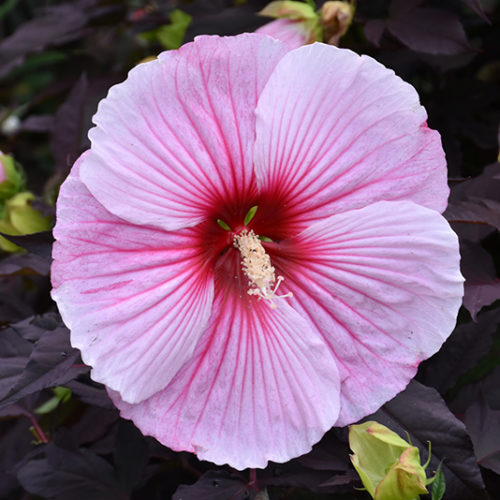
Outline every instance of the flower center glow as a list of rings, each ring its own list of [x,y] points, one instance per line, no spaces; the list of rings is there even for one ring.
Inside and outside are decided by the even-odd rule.
[[[251,230],[244,230],[235,235],[233,241],[233,246],[239,250],[241,255],[241,262],[243,271],[249,281],[249,285],[248,294],[257,296],[262,299],[266,299],[272,309],[277,308],[273,300],[279,298],[284,298],[293,296],[291,292],[284,295],[277,295],[276,292],[284,277],[275,275],[275,268],[272,266],[270,258],[257,235]]]

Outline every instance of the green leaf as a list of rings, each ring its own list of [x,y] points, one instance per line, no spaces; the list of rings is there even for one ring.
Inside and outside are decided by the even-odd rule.
[[[31,80],[33,76],[29,74],[39,69],[49,67],[52,65],[68,60],[68,56],[61,51],[51,50],[38,54],[34,54],[28,57],[25,62],[8,73],[9,78],[14,79],[24,77],[28,75]]]
[[[440,464],[436,473],[432,486],[431,496],[432,500],[441,500],[443,497],[446,489],[445,480],[444,473],[443,475],[441,464]]]
[[[1,19],[13,9],[19,2],[19,0],[8,0],[2,5],[0,5],[0,19]]]
[[[171,13],[169,17],[171,24],[163,26],[157,29],[156,36],[159,42],[167,49],[176,49],[181,46],[187,29],[192,19],[190,15],[178,9],[174,9]]]
[[[72,393],[71,389],[62,386],[58,386],[53,389],[53,391],[56,397],[63,403],[68,401],[71,397]]]
[[[10,156],[0,154],[0,167],[3,171],[5,178],[4,182],[0,182],[0,200],[5,200],[10,198],[19,192],[23,190],[25,183],[25,176],[22,167]]]
[[[40,414],[47,414],[51,412],[57,408],[60,404],[65,402],[69,400],[71,396],[72,392],[69,388],[59,386],[52,389],[54,396],[50,399],[35,409],[33,413]]]
[[[50,399],[38,407],[34,410],[34,413],[39,414],[46,414],[50,413],[54,410],[59,406],[60,400],[55,396]]]

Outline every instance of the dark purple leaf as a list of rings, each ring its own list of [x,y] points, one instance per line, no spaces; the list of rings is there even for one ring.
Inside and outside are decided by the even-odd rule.
[[[319,493],[341,493],[352,489],[352,481],[358,479],[357,474],[349,475],[353,470],[349,457],[349,450],[346,439],[340,439],[338,429],[332,429],[317,443],[309,453],[283,464],[271,463],[263,470],[257,472],[258,485],[268,486],[304,488]]]
[[[416,8],[410,11],[406,11],[388,19],[387,24],[388,30],[405,45],[414,51],[432,54],[454,55],[469,51],[470,47],[463,28],[458,17],[454,14],[445,10],[434,8]]]
[[[12,421],[0,423],[0,498],[7,499],[20,498],[17,496],[13,496],[13,492],[20,487],[15,475],[14,467],[33,447],[32,441],[33,436],[29,430],[31,424],[28,419],[23,418]]]
[[[496,271],[491,255],[478,244],[470,241],[462,241],[460,250],[461,256],[461,266],[462,272],[466,279],[465,286],[464,305],[468,310],[474,320],[482,307],[492,304],[496,300],[500,299],[500,280],[496,276]]]
[[[470,199],[475,200],[483,197],[492,200],[500,201],[500,163],[494,163],[486,166],[481,174],[476,177],[454,184],[450,194],[450,201],[455,204]],[[487,101],[491,105],[492,101]],[[482,90],[478,87],[477,91]]]
[[[22,276],[11,275],[0,279],[0,295],[2,298],[0,301],[0,326],[5,326],[20,321],[29,316],[33,315],[35,312],[33,305],[33,293],[25,288]]]
[[[88,368],[82,365],[72,366],[79,361],[79,351],[72,348],[69,342],[69,331],[55,315],[48,314],[44,317],[32,318],[16,324],[1,332],[9,342],[9,350],[0,350],[0,378],[3,390],[1,396],[0,407],[8,405],[28,395],[39,391],[44,388],[62,385],[83,373],[87,372]]]
[[[386,24],[385,20],[380,19],[371,20],[367,21],[364,27],[364,32],[366,37],[368,41],[377,47],[379,47],[380,41],[386,28]]]
[[[87,382],[79,380],[72,380],[65,385],[71,389],[74,396],[82,402],[105,409],[114,409],[115,407],[108,395],[105,389],[102,385],[89,381]]]
[[[489,24],[491,24],[491,22],[487,16],[486,16],[481,0],[462,0],[462,2],[468,6],[471,9],[479,16],[485,21]]]
[[[120,483],[125,491],[131,491],[135,484],[138,483],[147,464],[149,455],[148,450],[148,445],[145,438],[131,421],[120,420],[116,437],[116,445],[114,451],[114,462],[116,470]]]
[[[500,280],[495,280],[497,281],[486,283],[478,283],[466,285],[464,299],[464,305],[469,311],[475,320],[476,315],[482,307],[487,306],[500,299]]]
[[[472,440],[478,463],[482,466],[491,469],[500,475],[500,410],[494,410],[490,408],[484,397],[480,397],[465,413],[465,423]]]
[[[22,25],[15,33],[3,40],[0,44],[0,77],[4,76],[12,69],[23,62],[25,56],[31,53],[40,51],[49,46],[56,46],[76,39],[81,35],[80,30],[86,25],[87,17],[81,9],[76,6],[68,4],[63,4],[43,10],[42,15]]]
[[[462,222],[480,224],[488,224],[500,231],[500,203],[492,200],[476,198],[458,203],[450,202],[444,215],[451,222]]]
[[[500,410],[500,366],[498,366],[481,381],[481,388],[483,392],[484,396],[489,407],[495,410]]]
[[[31,115],[21,122],[20,131],[45,133],[51,131],[54,125],[54,116],[50,115]]]
[[[454,55],[435,55],[419,53],[419,59],[425,62],[429,65],[435,68],[437,73],[441,74],[464,67],[471,63],[473,59],[477,57],[477,53],[471,51],[471,52],[462,53]],[[477,137],[482,144],[484,141],[484,136],[479,138],[478,134],[474,134],[475,138]],[[471,129],[467,129],[466,135],[471,135]],[[447,156],[447,161],[448,160],[448,153]]]
[[[488,406],[493,410],[500,410],[500,366],[497,366],[481,380],[464,385],[450,403],[450,406],[455,413],[462,415],[467,411],[469,407],[482,398],[484,398]]]
[[[223,471],[209,471],[201,476],[201,478],[194,484],[189,486],[181,484],[173,496],[173,500],[198,500],[202,499],[207,500],[249,500],[255,498],[256,491],[248,486],[248,482],[238,475]]]
[[[30,204],[32,208],[40,212],[42,216],[52,218],[50,219],[55,220],[56,212],[56,208],[54,205],[50,204],[39,198],[33,199]]]
[[[33,348],[32,343],[25,339],[13,328],[8,328],[0,331],[0,357],[1,361],[0,368],[0,399],[5,397],[18,380],[26,365]]]
[[[489,353],[493,344],[493,336],[496,332],[498,323],[500,319],[500,309],[480,313],[477,318],[477,322],[472,321],[458,326],[437,354],[423,364],[419,372],[419,380],[426,384],[435,387],[442,395],[454,387],[461,375],[474,367],[485,355]]]
[[[406,439],[405,431],[409,433],[413,444],[419,448],[421,457],[427,458],[428,440],[432,445],[432,457],[428,471],[435,471],[442,460],[442,468],[446,481],[446,489],[445,500],[469,500],[473,498],[477,500],[486,499],[482,477],[474,455],[472,444],[466,430],[465,425],[452,414],[438,393],[433,389],[422,385],[413,380],[406,389],[374,414],[363,420],[374,420],[388,427]]]
[[[346,441],[339,439],[338,434],[335,428],[326,433],[323,437],[313,448],[310,452],[294,460],[298,464],[309,469],[320,471],[328,471],[347,472],[351,467],[351,462],[348,457],[349,449]],[[274,484],[270,482],[269,484]]]
[[[128,500],[129,496],[121,488],[115,473],[110,464],[103,459],[86,449],[81,449],[76,451],[63,449],[52,443],[43,447],[43,452],[37,457],[30,460],[19,468],[17,476],[20,483],[29,493],[56,500]]]
[[[203,34],[235,35],[244,32],[252,32],[265,22],[265,18],[257,16],[255,9],[249,6],[242,6],[225,8],[216,14],[203,16],[195,16],[186,33],[184,40],[189,41],[198,35]],[[189,9],[184,9],[189,13]]]
[[[344,486],[350,482],[344,482],[346,472],[349,468],[347,466],[335,473],[330,468],[326,460],[323,468],[318,464],[315,469],[302,465],[297,458],[291,461],[283,464],[269,464],[267,468],[258,473],[259,484],[280,487],[287,487],[304,488],[317,493],[338,493],[344,491],[344,488],[339,488],[339,484],[335,484],[335,478],[341,478],[340,485]],[[349,451],[345,446],[345,458],[348,458]]]
[[[112,425],[119,419],[118,410],[107,410],[96,407],[87,407],[81,414],[81,418],[69,428],[74,440],[78,446],[87,445],[91,444],[107,436]]]
[[[117,427],[116,423],[108,427],[107,432],[97,440],[87,445],[90,450],[97,454],[102,456],[107,455],[111,456],[113,454],[116,444]]]
[[[421,4],[422,4],[424,0],[391,0],[389,7],[389,17],[395,17],[403,15],[416,8]]]
[[[354,483],[359,482],[359,476],[355,470],[350,470],[342,474],[337,474],[333,475],[330,479],[318,485],[318,489],[322,491],[331,490],[333,486],[336,491],[340,491],[338,487],[341,486],[349,486],[343,491],[348,491],[352,488]]]
[[[59,108],[54,117],[54,126],[52,132],[51,146],[55,160],[56,168],[61,172],[67,173],[72,165],[79,155],[81,151],[81,143],[84,112],[84,107],[86,100],[88,85],[87,77],[84,73],[73,87],[66,100]]]
[[[450,200],[444,215],[451,223],[463,222],[481,224],[486,224],[500,230],[500,164],[496,163],[486,167],[481,175],[458,184],[453,187],[450,194]]]
[[[54,239],[51,230],[20,236],[5,236],[10,241],[49,262],[51,261],[52,246]]]
[[[32,416],[28,410],[17,404],[11,404],[13,405],[6,406],[0,409],[0,419],[5,418],[11,418],[23,416]]]
[[[9,255],[0,261],[0,276],[7,276],[15,274],[29,274],[48,275],[50,268],[50,263],[41,257],[30,253],[24,254],[23,253]]]

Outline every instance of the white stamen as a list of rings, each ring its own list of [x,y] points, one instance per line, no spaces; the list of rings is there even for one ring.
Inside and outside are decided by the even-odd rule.
[[[280,283],[285,279],[281,276],[275,277],[275,269],[271,264],[270,258],[258,237],[251,231],[245,230],[234,236],[233,246],[240,251],[242,259],[242,268],[249,281],[250,287],[247,292],[250,295],[255,295],[261,298],[268,300],[271,308],[277,308],[272,299],[291,297],[291,292],[284,295],[275,295]]]

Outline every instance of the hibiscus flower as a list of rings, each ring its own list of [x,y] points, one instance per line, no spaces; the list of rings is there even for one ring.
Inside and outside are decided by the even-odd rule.
[[[374,411],[408,385],[420,362],[436,352],[453,329],[463,290],[457,239],[441,214],[447,203],[446,167],[439,134],[426,126],[426,114],[414,89],[373,59],[320,43],[289,51],[281,42],[255,33],[225,38],[205,36],[133,69],[125,82],[113,87],[99,106],[90,135],[91,147],[76,163],[61,189],[57,205],[52,294],[85,362],[92,367],[92,379],[104,383],[122,415],[172,449],[195,452],[199,458],[239,468],[264,467],[269,460],[283,462],[308,451],[331,426],[344,426]]]

